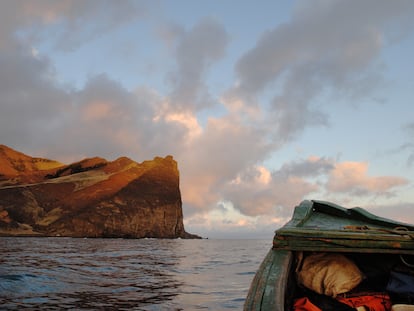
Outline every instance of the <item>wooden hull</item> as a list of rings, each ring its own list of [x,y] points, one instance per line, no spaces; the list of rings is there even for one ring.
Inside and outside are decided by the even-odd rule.
[[[244,307],[244,310],[268,310],[281,311],[285,310],[285,295],[292,263],[293,256],[291,251],[271,249],[263,261],[252,282],[250,288]]]
[[[375,261],[380,257],[385,264],[390,261],[399,260],[400,254],[414,259],[414,226],[375,216],[360,208],[347,209],[331,203],[319,201],[304,201],[296,207],[292,218],[286,225],[276,231],[273,241],[273,247],[268,253],[259,268],[251,284],[244,306],[244,310],[271,310],[280,311],[291,310],[292,302],[297,286],[294,271],[295,261],[299,253],[308,252],[333,252],[346,254],[367,262]]]

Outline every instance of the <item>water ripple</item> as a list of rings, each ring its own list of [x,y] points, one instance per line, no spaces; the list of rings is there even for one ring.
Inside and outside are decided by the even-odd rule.
[[[6,310],[146,310],[236,310],[241,309],[250,283],[260,262],[270,247],[269,241],[233,240],[157,240],[89,239],[51,238],[0,238],[0,308]]]

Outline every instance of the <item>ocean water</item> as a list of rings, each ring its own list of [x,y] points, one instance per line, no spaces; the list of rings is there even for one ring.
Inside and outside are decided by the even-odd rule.
[[[0,310],[216,310],[241,310],[252,279],[261,262],[271,246],[271,240],[182,240],[146,239],[84,239],[62,238],[4,238],[0,239]]]

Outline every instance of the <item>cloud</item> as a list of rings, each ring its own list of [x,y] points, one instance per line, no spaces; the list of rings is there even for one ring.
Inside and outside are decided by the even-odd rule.
[[[0,115],[2,116],[0,124],[0,138],[4,143],[14,145],[17,141],[20,146],[25,146],[28,148],[35,147],[38,141],[54,135],[54,131],[60,127],[60,118],[70,107],[70,91],[55,83],[53,68],[47,58],[38,58],[33,56],[29,49],[20,46],[16,46],[14,51],[2,51],[0,54]]]
[[[235,208],[245,215],[253,216],[262,215],[277,215],[281,217],[287,217],[291,212],[291,208],[301,201],[307,198],[328,197],[325,193],[336,194],[337,200],[339,196],[367,198],[389,197],[402,187],[408,185],[409,181],[405,178],[390,176],[368,176],[368,162],[336,162],[332,159],[322,158],[314,156],[306,159],[293,161],[283,164],[278,170],[270,171],[261,166],[251,166],[238,174],[236,178],[226,183],[220,188],[221,198],[232,203]]]
[[[171,154],[177,159],[187,149],[190,138],[198,136],[201,130],[198,126],[196,120],[192,114],[165,113],[165,108],[168,104],[163,97],[154,91],[144,87],[140,87],[132,91],[127,90],[120,84],[105,75],[100,75],[90,79],[83,89],[73,95],[74,107],[70,116],[66,116],[67,122],[61,126],[62,136],[64,136],[69,148],[83,152],[89,156],[96,154],[111,158],[126,155],[138,160],[150,159],[157,155],[164,156]]]
[[[258,102],[261,94],[266,91],[273,94],[268,122],[274,126],[274,140],[291,141],[306,128],[310,126],[328,126],[330,121],[321,108],[315,105],[316,99],[335,90],[333,100],[337,100],[338,96],[356,99],[371,93],[374,88],[380,85],[383,78],[380,70],[379,55],[387,40],[394,40],[403,38],[404,29],[414,9],[414,3],[409,1],[386,2],[368,1],[361,2],[353,1],[351,5],[348,1],[303,1],[296,9],[290,20],[264,33],[253,48],[243,55],[236,65],[238,82],[228,93],[228,97],[237,98],[247,106]]]
[[[271,150],[271,146],[263,137],[263,133],[242,123],[237,119],[227,115],[220,118],[210,118],[207,123],[201,135],[198,135],[184,150],[184,152],[180,152],[178,158],[183,165],[182,183],[183,187],[183,196],[194,211],[208,208],[213,205],[218,201],[222,199],[221,192],[222,187],[228,182],[236,177],[238,173],[247,166],[251,165],[260,159],[264,159]]]
[[[280,169],[271,172],[261,166],[251,166],[238,175],[235,179],[227,183],[223,188],[223,197],[232,202],[236,208],[246,215],[258,215],[262,214],[273,215],[278,215],[282,217],[286,217],[291,213],[291,208],[310,194],[319,190],[320,186],[312,179],[329,172],[332,167],[331,161],[321,158],[313,158],[300,161],[293,162],[283,165]]]
[[[338,88],[347,87],[350,79],[356,79],[355,75],[361,74],[361,70],[368,67],[378,55],[387,34],[384,28],[391,21],[398,24],[400,18],[407,14],[412,15],[406,11],[414,6],[410,1],[399,1],[395,3],[371,1],[358,2],[354,0],[351,6],[348,1],[316,1],[311,3],[303,1],[296,9],[290,21],[275,28],[265,33],[257,43],[256,47],[244,55],[237,65],[237,69],[240,79],[240,90],[250,93],[257,93],[283,74],[287,72],[296,76],[300,72],[307,76],[303,81],[316,82],[317,78],[324,82],[334,83]],[[361,14],[361,12],[370,12],[370,14]],[[328,25],[335,25],[335,27],[328,27]],[[306,86],[302,82],[299,86]]]
[[[87,0],[83,1],[69,0],[58,1],[42,0],[34,2],[25,2],[24,9],[27,15],[36,16],[40,17],[40,26],[33,28],[38,34],[29,34],[33,37],[43,40],[54,38],[56,48],[63,51],[71,51],[79,47],[86,42],[93,40],[106,33],[110,32],[127,23],[142,17],[145,15],[145,8],[140,1],[123,1],[119,3],[115,3],[107,0],[101,1]],[[49,26],[46,28],[42,27],[45,25]]]
[[[407,123],[402,125],[401,127],[404,133],[407,138],[406,138],[405,142],[395,147],[395,146],[384,151],[381,155],[382,157],[386,157],[401,156],[400,164],[405,164],[405,166],[409,168],[413,166],[414,162],[414,122],[410,122],[412,123]]]
[[[286,163],[277,170],[271,172],[262,166],[253,166],[239,175],[233,180],[222,186],[220,190],[222,200],[219,205],[213,206],[206,210],[200,210],[196,215],[190,214],[186,218],[186,225],[203,234],[208,234],[212,228],[220,235],[230,235],[227,231],[236,232],[240,237],[250,234],[254,236],[271,236],[273,231],[287,222],[291,217],[294,207],[304,199],[317,199],[320,195],[325,201],[334,196],[334,202],[341,205],[351,207],[357,204],[381,216],[395,219],[409,223],[414,220],[407,216],[394,217],[395,210],[404,210],[409,211],[412,207],[411,203],[373,205],[371,201],[376,201],[379,197],[388,198],[400,188],[409,184],[407,179],[390,176],[379,176],[375,177],[367,175],[368,167],[367,162],[336,162],[332,159],[313,157]],[[360,205],[364,202],[369,202],[364,205]],[[357,195],[359,200],[354,200]]]
[[[93,156],[97,155],[110,158],[126,155],[143,160],[159,155],[175,154],[181,148],[179,143],[188,131],[188,125],[181,122],[172,122],[171,118],[156,120],[164,104],[162,97],[147,88],[141,87],[132,92],[127,90],[123,86],[104,75],[91,77],[82,90],[75,90],[56,83],[53,74],[53,67],[47,59],[38,59],[22,48],[11,54],[0,53],[0,88],[1,98],[0,113],[2,117],[0,124],[0,141],[23,151],[30,150],[47,150],[47,156],[57,158],[63,161],[74,161],[86,156]]]
[[[283,164],[283,165],[280,171],[280,175],[290,176],[305,177],[313,177],[325,174],[330,172],[334,167],[334,163],[333,159],[321,158],[316,156],[312,156],[307,159],[300,161],[294,161]]]
[[[384,153],[387,156],[391,156],[397,154],[404,154],[406,158],[405,163],[407,167],[411,167],[413,165],[414,161],[414,142],[409,141],[403,144]]]
[[[242,214],[239,210],[235,209],[231,202],[222,201],[209,211],[185,218],[184,220],[186,229],[192,232],[197,232],[204,237],[215,238],[221,238],[223,237],[241,239],[262,238],[270,239],[273,235],[275,229],[280,227],[288,221],[291,217],[265,216],[250,216]]]
[[[134,150],[141,155],[141,151],[135,149],[140,145],[140,141],[145,138],[144,128],[147,132],[151,131],[151,117],[155,114],[154,110],[158,105],[150,106],[151,103],[157,102],[157,98],[148,91],[142,89],[135,94],[126,90],[123,86],[104,75],[100,75],[90,79],[83,89],[75,93],[72,98],[73,102],[73,108],[70,116],[66,117],[67,122],[62,125],[61,130],[66,142],[68,142],[68,147],[77,150],[83,150],[85,155],[101,154],[103,156],[112,158],[121,152],[128,153]],[[143,102],[136,98],[141,96],[147,100]],[[140,133],[138,125],[142,126],[143,130]]]
[[[178,41],[175,53],[175,57],[177,64],[177,68],[174,72],[170,73],[170,82],[173,88],[170,98],[174,109],[188,109],[192,111],[208,107],[212,105],[212,100],[209,95],[205,83],[207,69],[224,55],[225,49],[229,39],[228,35],[223,26],[213,19],[209,18],[205,18],[195,25],[193,28],[186,32],[182,32],[181,36],[178,36]]]
[[[369,193],[377,193],[383,195],[387,195],[391,189],[408,184],[408,180],[400,177],[386,176],[371,177],[367,175],[368,167],[368,163],[354,162],[345,162],[341,163],[337,163],[331,172],[327,184],[328,191],[347,193],[354,195],[365,195]]]
[[[411,140],[399,148],[402,150],[408,150],[409,152],[409,154],[407,160],[407,166],[411,167],[413,165],[414,161],[414,139],[413,141],[414,133],[414,122],[404,126],[404,128],[408,134],[408,136],[410,139]]]
[[[29,1],[7,1],[1,3],[0,15],[1,19],[0,36],[0,113],[2,117],[0,124],[0,137],[2,142],[23,150],[47,150],[50,155],[60,156],[64,153],[66,158],[71,159],[76,155],[90,154],[89,150],[95,145],[105,146],[104,135],[94,137],[91,130],[91,137],[95,144],[91,144],[87,133],[91,128],[79,125],[80,110],[86,107],[79,107],[86,102],[78,102],[85,92],[77,92],[70,86],[58,82],[57,74],[49,58],[41,54],[33,47],[33,43],[50,39],[63,49],[72,49],[102,34],[113,30],[122,24],[141,14],[137,2],[123,1],[120,5],[109,1],[105,3],[89,0],[80,2],[71,0],[56,1],[40,0],[35,2]],[[99,147],[94,153],[103,150]],[[86,146],[86,151],[79,148]],[[104,93],[105,89],[99,90]]]

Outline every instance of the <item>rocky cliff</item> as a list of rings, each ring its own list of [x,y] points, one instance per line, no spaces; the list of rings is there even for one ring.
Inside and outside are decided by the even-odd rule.
[[[179,186],[179,173],[176,161],[170,156],[137,163],[128,158],[123,157],[111,162],[101,158],[91,158],[67,165],[55,161],[27,156],[4,145],[0,145],[0,235],[21,236],[59,236],[82,237],[116,237],[139,238],[147,237],[162,238],[199,238],[184,231],[181,197]]]

